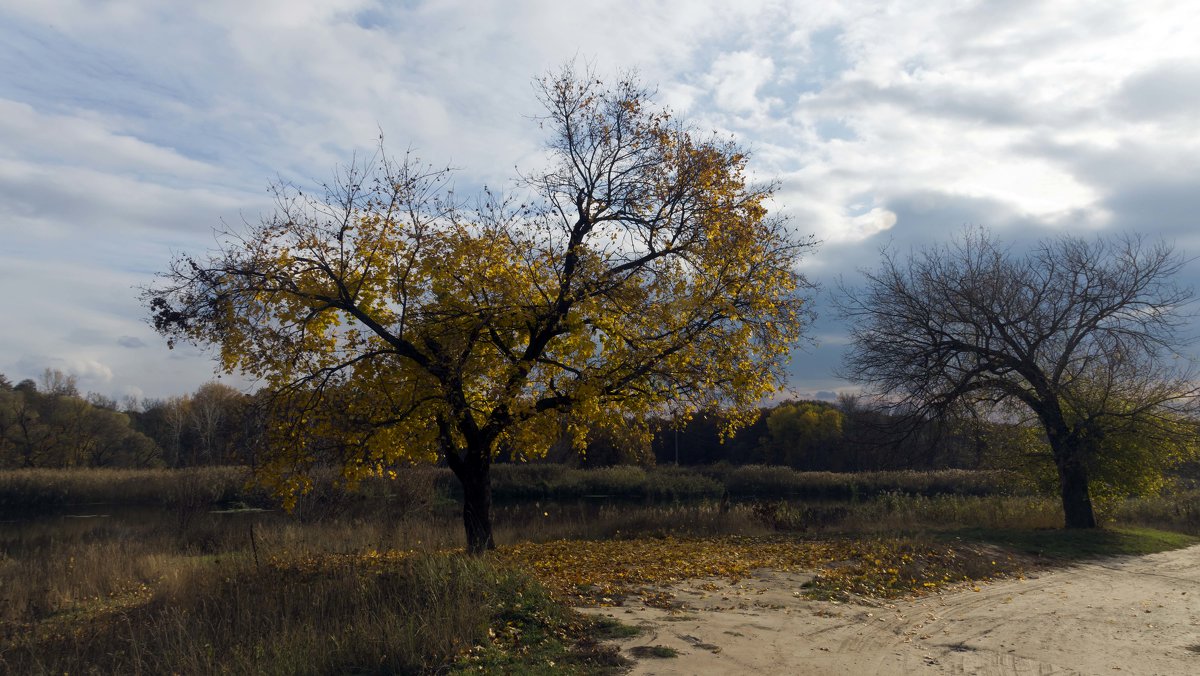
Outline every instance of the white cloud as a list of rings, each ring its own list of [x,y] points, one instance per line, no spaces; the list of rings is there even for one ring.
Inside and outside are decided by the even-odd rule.
[[[47,164],[66,161],[95,168],[137,169],[140,174],[155,173],[201,181],[211,179],[218,173],[217,167],[182,156],[170,148],[163,148],[117,132],[109,126],[112,122],[95,118],[39,113],[30,104],[0,99],[0,137],[4,142],[0,147],[0,156],[42,159]]]
[[[0,214],[5,220],[0,223],[0,232],[15,238],[41,239],[49,246],[54,238],[67,238],[57,243],[67,248],[84,243],[71,237],[85,237],[107,246],[136,247],[142,243],[136,237],[145,231],[178,231],[177,236],[192,238],[218,225],[220,216],[236,217],[241,209],[266,209],[271,204],[261,186],[257,195],[219,190],[200,183],[189,185],[172,180],[178,187],[155,182],[141,177],[88,167],[66,167],[43,163],[0,159]]]
[[[754,54],[748,51],[720,54],[714,61],[707,79],[709,87],[714,93],[714,100],[719,109],[736,114],[763,114],[770,102],[759,99],[758,91],[774,75],[774,64],[771,58]]]
[[[96,359],[87,357],[75,356],[65,358],[39,355],[28,355],[17,361],[18,379],[22,380],[26,378],[34,379],[47,369],[56,370],[76,378],[82,391],[94,390],[98,387],[105,387],[113,381],[114,375],[112,368]]]
[[[851,241],[866,239],[889,229],[895,225],[897,219],[896,214],[886,209],[875,207],[866,213],[850,218],[848,232],[845,233],[845,238]]]

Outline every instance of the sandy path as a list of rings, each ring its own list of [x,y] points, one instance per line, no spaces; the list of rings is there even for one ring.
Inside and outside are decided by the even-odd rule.
[[[692,581],[677,588],[679,596],[697,609],[674,617],[662,610],[641,607],[594,610],[646,628],[644,633],[620,644],[625,655],[632,647],[660,645],[678,649],[679,658],[638,658],[633,674],[1164,674],[1200,674],[1200,550],[1199,546],[1172,552],[1086,564],[1021,580],[1005,581],[914,600],[871,606],[810,601],[798,597],[805,575],[765,571],[733,586],[722,580]]]

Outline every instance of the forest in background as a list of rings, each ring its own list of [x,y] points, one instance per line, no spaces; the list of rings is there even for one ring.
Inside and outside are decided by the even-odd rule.
[[[565,439],[550,450],[547,461],[574,466],[755,464],[780,465],[803,471],[851,472],[906,469],[1013,469],[1024,460],[1015,429],[982,420],[926,424],[898,433],[890,416],[856,397],[842,396],[837,402],[789,401],[763,408],[756,422],[722,440],[724,421],[719,413],[700,413],[681,425],[664,418],[652,422],[656,432],[649,448],[632,448],[615,434],[595,433],[582,455]],[[257,465],[263,451],[263,393],[245,394],[219,382],[206,383],[192,393],[168,398],[118,401],[95,393],[82,394],[74,377],[48,368],[38,382],[27,379],[14,384],[0,373],[0,468],[165,467],[173,468],[218,465]],[[511,454],[502,450],[498,461],[506,462]]]

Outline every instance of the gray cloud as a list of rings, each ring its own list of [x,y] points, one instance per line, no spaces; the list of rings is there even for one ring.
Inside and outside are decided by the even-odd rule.
[[[70,343],[83,346],[93,346],[106,343],[108,339],[102,331],[88,328],[75,328],[68,333],[65,340]]]
[[[1193,61],[1182,61],[1163,64],[1138,73],[1126,79],[1115,94],[1113,104],[1119,112],[1135,120],[1160,120],[1181,117],[1194,119],[1200,109],[1200,65]]]
[[[139,349],[147,347],[147,344],[140,338],[132,336],[121,336],[116,341],[119,346],[130,349]]]
[[[1112,212],[1116,227],[1123,230],[1158,232],[1168,236],[1194,240],[1200,237],[1200,181],[1184,180],[1150,183],[1132,181],[1111,191],[1102,203]]]
[[[904,115],[946,118],[1008,127],[1034,124],[1044,118],[1044,114],[1012,92],[994,90],[985,82],[926,83],[916,82],[888,85],[861,79],[848,79],[801,100],[800,105],[811,111],[824,113],[856,110],[861,111],[869,107],[899,108]]]

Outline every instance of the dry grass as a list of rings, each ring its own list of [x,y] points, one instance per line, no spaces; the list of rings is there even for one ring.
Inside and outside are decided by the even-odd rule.
[[[419,673],[463,669],[480,664],[521,671],[530,663],[554,662],[572,667],[563,673],[608,673],[620,663],[613,650],[594,644],[592,622],[552,601],[538,583],[521,572],[455,554],[376,548],[368,544],[386,531],[378,524],[340,522],[302,523],[277,516],[257,525],[252,545],[247,522],[195,523],[191,528],[213,531],[203,550],[163,528],[170,516],[158,524],[99,520],[58,530],[53,523],[23,528],[4,542],[5,557],[0,567],[3,614],[0,618],[0,673],[171,673],[194,674],[241,673],[288,674],[363,673]]]
[[[212,513],[211,505],[246,487],[238,471],[220,468],[187,472],[1,473],[0,495],[49,495],[42,504],[70,504],[68,497],[108,495],[151,505],[125,511],[111,505],[88,506],[89,519],[52,516],[6,523],[0,531],[0,673],[251,673],[406,672],[436,669],[533,670],[594,672],[617,668],[610,654],[593,645],[580,648],[579,637],[593,632],[558,604],[546,599],[543,584],[560,596],[601,602],[690,575],[745,575],[753,566],[802,567],[820,570],[813,594],[890,596],[1020,570],[995,549],[952,540],[960,527],[1053,535],[1062,518],[1056,500],[1031,496],[922,494],[918,486],[965,485],[976,479],[891,476],[874,479],[876,487],[903,479],[907,487],[852,501],[710,500],[661,503],[613,500],[527,501],[497,505],[495,533],[501,548],[497,566],[436,553],[463,547],[459,507],[447,499],[442,470],[427,467],[400,484],[374,482],[352,497],[340,494],[329,476],[292,516],[275,511]],[[1115,513],[1121,522],[1200,531],[1199,492],[1124,503]],[[688,469],[673,473],[610,472],[586,485],[636,485],[636,480],[693,481]],[[532,465],[517,480],[566,486],[574,472]],[[538,584],[513,570],[536,572]],[[819,485],[843,485],[826,476]]]
[[[338,515],[305,521],[276,512],[232,514],[194,513],[183,519],[175,509],[91,518],[55,518],[5,529],[0,536],[0,622],[23,622],[128,595],[148,585],[186,578],[192,568],[216,560],[251,560],[257,550],[260,561],[270,556],[301,557],[373,551],[440,551],[463,547],[460,517],[455,506],[423,511],[374,509],[367,505],[361,510],[338,510]],[[891,494],[876,500],[851,504],[801,504],[776,501],[726,505],[716,502],[645,505],[611,503],[599,505],[547,503],[498,506],[495,533],[499,545],[566,540],[622,540],[656,538],[705,538],[729,536],[759,536],[775,532],[804,533],[812,535],[918,533],[969,528],[1024,530],[1058,527],[1061,518],[1054,500],[1041,498],[943,496],[931,498]],[[1151,518],[1169,509],[1132,504],[1128,509],[1144,518],[1134,522],[1163,527],[1162,518]],[[1186,503],[1179,513],[1191,514]]]
[[[382,569],[348,566],[311,573],[276,561],[259,569],[243,557],[178,571],[175,583],[162,583],[136,597],[80,606],[72,615],[52,617],[10,637],[0,657],[0,668],[9,673],[175,673],[198,674],[238,673],[321,674],[352,671],[360,673],[414,673],[449,664],[473,645],[484,641],[490,620],[486,601],[499,590],[528,594],[531,582],[494,570],[481,561],[455,557],[423,556]]]
[[[888,471],[853,473],[803,472],[786,467],[768,465],[718,466],[703,470],[722,482],[729,494],[741,497],[852,501],[866,500],[888,492],[929,496],[946,494],[967,495],[990,495],[1017,492],[1017,477],[1011,473],[1002,471],[938,470],[930,471]]]
[[[1055,499],[1035,496],[981,496],[941,495],[929,497],[891,492],[859,503],[824,503],[810,504],[779,501],[759,502],[754,507],[756,516],[776,530],[815,533],[886,533],[943,530],[970,527],[1019,529],[1057,528],[1062,524],[1061,508]]]
[[[205,467],[179,470],[163,469],[27,469],[0,471],[0,508],[11,510],[17,509],[33,511],[69,505],[114,504],[139,505],[164,505],[204,500],[211,504],[227,501],[262,501],[266,496],[247,488],[248,470],[237,467]]]
[[[1166,495],[1128,500],[1115,507],[1112,512],[1113,520],[1121,523],[1166,529],[1200,536],[1200,490],[1189,490]]]
[[[661,501],[691,501],[728,496],[745,499],[788,498],[792,499],[858,501],[889,492],[917,495],[987,495],[1012,493],[1013,477],[1005,472],[950,470],[924,472],[906,471],[860,473],[800,472],[781,466],[641,467],[623,466],[584,470],[553,464],[496,464],[492,470],[493,495],[497,501],[571,500],[596,496]],[[40,509],[91,504],[174,505],[182,503],[271,505],[271,497],[251,483],[247,467],[205,467],[179,470],[161,469],[41,469],[0,471],[0,509]],[[361,483],[353,494],[344,493],[333,471],[317,471],[313,491],[300,503],[300,513],[321,517],[357,502],[382,500],[416,506],[457,497],[460,488],[448,469],[429,466],[403,467],[396,480],[370,479]]]

